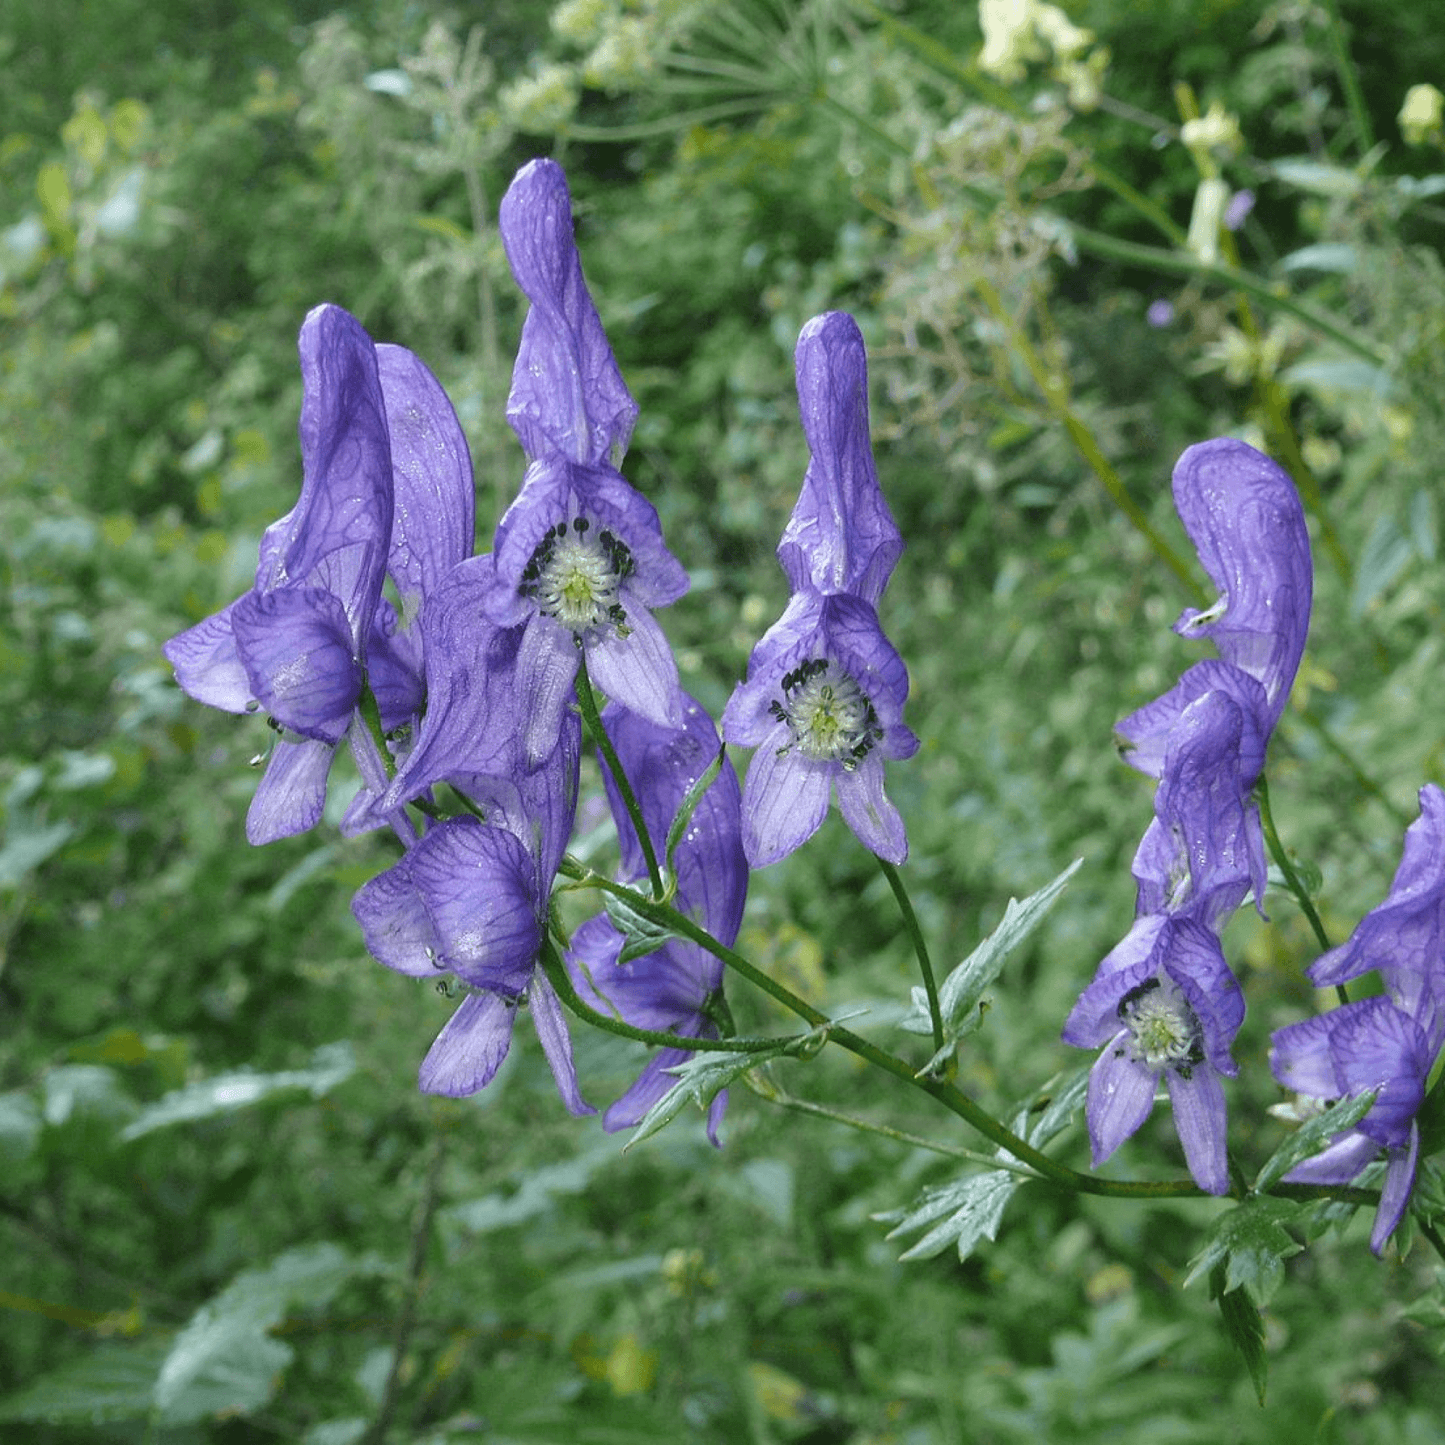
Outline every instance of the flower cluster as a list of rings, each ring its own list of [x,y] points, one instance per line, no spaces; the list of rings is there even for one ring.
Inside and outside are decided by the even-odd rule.
[[[1419,791],[1420,817],[1407,829],[1402,859],[1384,902],[1363,919],[1348,941],[1322,955],[1307,972],[1320,987],[1342,985],[1373,969],[1379,973],[1386,991],[1274,1032],[1270,1064],[1281,1085],[1325,1103],[1374,1090],[1375,1098],[1358,1125],[1337,1135],[1323,1152],[1295,1167],[1285,1178],[1299,1182],[1348,1184],[1383,1152],[1388,1162],[1370,1245],[1377,1255],[1400,1223],[1414,1185],[1419,1145],[1417,1114],[1424,1100],[1426,1081],[1445,1040],[1445,792],[1433,784]]]
[[[1173,689],[1117,725],[1125,760],[1158,781],[1153,820],[1135,855],[1136,923],[1107,956],[1067,1019],[1062,1037],[1072,1045],[1103,1048],[1090,1078],[1087,1112],[1094,1162],[1100,1164],[1144,1123],[1161,1078],[1167,1083],[1176,1125],[1192,1175],[1203,1190],[1222,1194],[1228,1187],[1222,1078],[1238,1072],[1229,1052],[1244,1015],[1244,997],[1223,956],[1218,930],[1251,891],[1260,907],[1265,885],[1265,849],[1258,807],[1252,797],[1268,744],[1300,662],[1309,620],[1313,574],[1303,512],[1292,481],[1272,461],[1242,442],[1225,438],[1188,448],[1172,476],[1176,509],[1220,596],[1206,611],[1186,610],[1174,627],[1181,635],[1209,637],[1221,656],[1189,667]]]
[[[441,386],[409,351],[373,343],[356,319],[334,305],[317,308],[301,330],[303,490],[295,509],[265,533],[254,589],[166,645],[181,686],[197,699],[238,713],[264,709],[278,735],[247,822],[253,843],[301,832],[319,821],[335,747],[348,739],[363,781],[342,822],[347,833],[389,826],[405,850],[395,864],[359,889],[352,906],[369,950],[382,963],[461,998],[419,1069],[424,1091],[469,1095],[496,1077],[522,1006],[530,1012],[565,1105],[575,1113],[592,1111],[581,1095],[564,1014],[548,965],[566,966],[583,1002],[640,1032],[712,1040],[729,1027],[717,955],[680,936],[639,958],[605,915],[582,925],[562,963],[552,939],[551,891],[576,820],[583,732],[595,685],[610,701],[596,719],[628,783],[603,768],[629,884],[638,881],[695,783],[721,753],[715,723],[681,688],[673,654],[652,612],[684,594],[689,578],[665,545],[656,511],[618,470],[637,413],[582,275],[565,176],[557,163],[539,159],[518,172],[500,206],[500,231],[516,282],[529,301],[506,410],[528,462],[518,495],[498,524],[492,551],[472,557],[473,491],[468,446]],[[728,706],[729,738],[759,745],[745,796],[726,760],[671,851],[672,904],[724,947],[738,934],[749,865],[780,857],[817,829],[835,781],[843,813],[870,848],[896,861],[906,852],[902,821],[882,793],[882,759],[909,756],[917,743],[900,719],[908,678],[874,611],[902,545],[871,463],[863,343],[851,318],[835,312],[807,324],[798,347],[799,393],[813,461],[778,553],[795,591],[788,614],[755,649],[750,677]],[[603,1119],[609,1129],[634,1124],[670,1085],[666,1071],[687,1053],[664,1047]],[[725,1101],[719,1099],[708,1124],[714,1139]]]

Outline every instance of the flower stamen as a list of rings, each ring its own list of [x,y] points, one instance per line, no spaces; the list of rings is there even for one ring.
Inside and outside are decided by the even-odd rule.
[[[1118,1016],[1130,1035],[1125,1047],[1133,1061],[1153,1070],[1172,1068],[1187,1079],[1193,1067],[1204,1060],[1201,1026],[1195,1013],[1172,980],[1155,976],[1126,993],[1118,1007]]]
[[[539,610],[573,632],[579,639],[599,629],[613,628],[621,638],[629,635],[626,613],[620,599],[622,583],[636,571],[630,549],[609,528],[593,529],[587,518],[579,516],[548,529],[523,570],[519,593],[535,602]]]
[[[792,738],[779,753],[795,747],[810,760],[839,763],[845,771],[853,772],[883,735],[873,704],[854,678],[826,658],[812,658],[804,661],[782,678],[783,696],[768,704],[772,717],[787,724]]]

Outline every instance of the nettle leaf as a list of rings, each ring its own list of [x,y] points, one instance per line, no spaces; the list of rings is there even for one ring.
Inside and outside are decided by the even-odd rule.
[[[625,941],[618,960],[619,964],[625,964],[653,953],[677,935],[670,929],[644,916],[625,899],[608,892],[603,892],[604,906],[609,919],[623,936]]]
[[[970,1173],[949,1183],[925,1189],[911,1207],[873,1215],[873,1219],[895,1225],[886,1238],[891,1239],[926,1228],[928,1232],[901,1255],[900,1260],[928,1258],[941,1252],[951,1244],[957,1247],[960,1260],[968,1258],[983,1240],[994,1241],[1007,1203],[1029,1176],[1007,1169],[996,1169]],[[1063,1080],[1051,1080],[1039,1096],[1018,1112],[1012,1130],[1038,1149],[1062,1132],[1085,1100],[1089,1068],[1087,1064]],[[994,1157],[1015,1163],[1009,1151],[999,1147]],[[1030,1130],[1028,1122],[1042,1100],[1047,1100]]]
[[[1375,1098],[1375,1090],[1340,1100],[1323,1112],[1310,1119],[1287,1138],[1260,1170],[1252,1186],[1256,1192],[1265,1193],[1296,1165],[1322,1151],[1335,1135],[1352,1127],[1367,1113]]]
[[[902,1261],[926,1258],[939,1254],[951,1244],[956,1245],[960,1260],[967,1259],[982,1240],[994,1241],[1006,1205],[1022,1181],[1021,1176],[1001,1169],[971,1174],[946,1185],[927,1190],[911,1210],[872,1216],[882,1222],[898,1221],[886,1237],[891,1240],[941,1220],[898,1258]]]
[[[1226,1272],[1223,1266],[1215,1266],[1210,1273],[1210,1295],[1218,1302],[1226,1331],[1241,1356],[1250,1375],[1260,1406],[1265,1404],[1268,1367],[1264,1349],[1264,1326],[1262,1316],[1245,1288],[1226,1288]]]
[[[289,1250],[263,1269],[242,1272],[217,1296],[199,1309],[175,1338],[154,1381],[153,1402],[166,1424],[194,1423],[222,1413],[244,1413],[258,1409],[273,1397],[281,1374],[294,1357],[294,1349],[268,1334],[291,1310],[324,1308],[346,1282],[361,1275],[385,1273],[390,1267],[376,1255],[354,1256],[330,1242]]]
[[[261,1102],[280,1091],[301,1088],[320,1098],[355,1072],[356,1061],[350,1044],[342,1040],[316,1049],[310,1068],[261,1074],[244,1069],[216,1075],[171,1092],[147,1107],[122,1131],[120,1138],[126,1142],[170,1125],[229,1113]]]
[[[943,982],[938,990],[940,1011],[946,1042],[920,1073],[929,1073],[938,1069],[951,1055],[959,1040],[980,1025],[982,1014],[980,1004],[983,993],[999,976],[1008,955],[1038,927],[1084,860],[1077,859],[1047,886],[1022,900],[1010,899],[1000,924]],[[933,1031],[924,991],[918,987],[912,990],[914,1010],[899,1026],[913,1033],[928,1035]]]
[[[1266,1306],[1284,1279],[1283,1261],[1302,1249],[1284,1226],[1297,1221],[1309,1206],[1295,1201],[1254,1195],[1219,1217],[1211,1227],[1202,1249],[1191,1262],[1184,1282],[1186,1286],[1204,1274],[1223,1269],[1225,1291],[1246,1290],[1256,1306]]]

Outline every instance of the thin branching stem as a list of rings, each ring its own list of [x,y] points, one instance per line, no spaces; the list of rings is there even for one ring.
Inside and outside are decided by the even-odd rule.
[[[944,1048],[944,1033],[938,993],[929,951],[903,880],[896,866],[879,856],[878,862],[892,890],[920,967],[928,1002],[935,1052]]]
[[[584,725],[601,753],[615,783],[638,838],[646,865],[654,899],[661,899],[664,895],[664,886],[655,851],[638,801],[602,722],[590,681],[584,652],[579,648],[579,664],[575,688]]]

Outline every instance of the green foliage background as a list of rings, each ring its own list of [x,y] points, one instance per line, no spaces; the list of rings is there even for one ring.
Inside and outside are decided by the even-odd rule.
[[[569,0],[569,4],[106,4],[77,31],[65,7],[13,0],[0,20],[0,702],[7,724],[0,759],[0,1425],[16,1441],[589,1441],[1437,1440],[1441,1289],[1427,1251],[1378,1264],[1348,1212],[1288,1226],[1280,1291],[1259,1290],[1271,1391],[1262,1410],[1203,1283],[1182,1284],[1216,1204],[1083,1199],[1031,1184],[978,1254],[904,1263],[876,1220],[960,1169],[927,1149],[802,1116],[735,1085],[720,1153],[691,1116],[633,1150],[562,1113],[536,1050],[520,1042],[496,1086],[463,1104],[418,1096],[414,1070],[450,1005],[367,959],[347,908],[352,891],[391,860],[383,839],[341,845],[330,831],[253,851],[242,840],[260,728],[191,705],[174,687],[159,644],[249,586],[259,534],[296,496],[297,330],[308,307],[332,299],[427,359],[455,399],[477,461],[482,546],[522,471],[501,410],[521,314],[495,231],[496,201],[518,164],[551,153],[569,168],[587,277],[642,413],[626,471],[655,503],[694,588],[666,619],[688,686],[716,713],[786,592],[771,552],[806,464],[790,369],[798,326],[820,309],[853,310],[870,342],[879,473],[908,543],[883,618],[910,667],[919,758],[889,775],[911,833],[910,889],[938,961],[951,967],[1019,896],[1086,859],[1047,925],[1011,960],[961,1058],[960,1083],[1003,1112],[1079,1062],[1056,1038],[1064,1013],[1133,914],[1128,862],[1149,815],[1149,786],[1116,763],[1110,728],[1195,658],[1167,626],[1190,597],[1070,443],[1061,406],[1099,441],[1134,506],[1184,556],[1166,482],[1184,445],[1229,430],[1269,446],[1310,490],[1318,601],[1298,694],[1270,753],[1274,810],[1337,940],[1384,893],[1420,784],[1445,781],[1439,527],[1445,316],[1439,142],[1407,146],[1394,123],[1406,84],[1445,76],[1445,41],[1430,3],[1069,3],[1110,53],[1104,108],[1072,108],[1043,57],[1007,88],[977,70],[978,16],[944,0],[875,6],[830,0]],[[831,1013],[865,1001],[893,1047],[913,968],[885,881],[834,818],[814,845],[755,879],[741,947]],[[1251,997],[1231,1099],[1232,1147],[1254,1168],[1286,1137],[1265,1060],[1270,1029],[1311,1012],[1312,936],[1287,895],[1270,891],[1268,922],[1241,915],[1225,940]],[[1259,199],[1237,242],[1254,310],[1165,241],[1098,165],[1184,230],[1200,169],[1178,137],[1183,84],[1239,116],[1244,142],[1223,173]],[[976,1148],[941,1112],[827,1051],[759,1083],[908,1133]],[[578,1037],[584,1091],[603,1103],[635,1073],[641,1052],[606,1037]],[[1172,1178],[1180,1166],[1168,1121],[1157,1116],[1109,1169]],[[776,1027],[766,1004],[733,990],[745,1027]],[[1168,328],[1145,323],[1156,298],[1175,305]],[[1077,1124],[1060,1157],[1088,1163]]]

